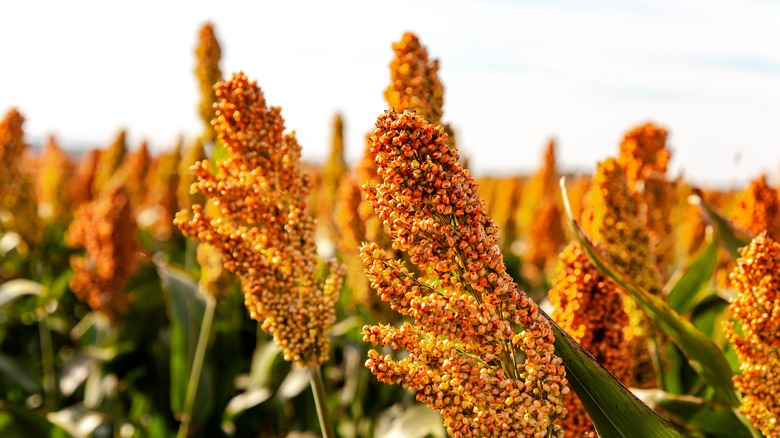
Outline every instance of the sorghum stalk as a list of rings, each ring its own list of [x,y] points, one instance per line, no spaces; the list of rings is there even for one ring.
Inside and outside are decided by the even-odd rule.
[[[366,365],[382,382],[399,384],[416,392],[418,400],[441,412],[449,434],[455,436],[562,436],[562,430],[554,422],[565,414],[562,400],[568,389],[562,360],[555,354],[550,324],[531,299],[517,289],[506,269],[498,244],[498,229],[487,215],[473,179],[460,163],[457,150],[450,148],[443,127],[431,125],[413,111],[400,113],[390,110],[378,118],[371,151],[376,160],[380,183],[364,186],[368,200],[390,232],[394,248],[405,252],[421,274],[415,276],[402,260],[394,260],[374,243],[364,244],[361,250],[365,268],[375,290],[398,312],[413,319],[399,327],[381,325],[364,327],[364,342],[408,350],[409,355],[399,360],[370,349]]]
[[[193,190],[204,194],[216,206],[214,214],[200,204],[192,205],[192,212],[184,211],[178,213],[175,222],[184,233],[216,248],[222,255],[224,265],[240,278],[246,306],[252,318],[260,322],[263,329],[273,334],[275,343],[282,349],[285,359],[314,371],[329,358],[329,341],[326,332],[335,321],[335,305],[341,285],[343,267],[332,262],[330,275],[320,284],[316,278],[317,253],[314,240],[315,222],[305,201],[310,188],[309,178],[301,171],[300,148],[293,133],[284,134],[285,126],[278,107],[267,107],[261,88],[242,73],[237,73],[228,81],[218,83],[215,88],[218,101],[214,126],[228,153],[227,157],[218,163],[219,172],[214,172],[206,160],[192,166],[198,180],[192,186]],[[329,422],[321,419],[323,434],[333,436],[327,429]]]
[[[197,343],[189,378],[186,392],[184,409],[182,413],[180,425],[177,435],[178,438],[186,438],[188,435],[192,414],[197,396],[197,391],[209,338],[213,320],[214,313],[217,301],[213,296],[206,294],[206,305]]]

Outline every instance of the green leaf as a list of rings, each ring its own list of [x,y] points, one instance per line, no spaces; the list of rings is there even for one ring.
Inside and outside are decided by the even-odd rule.
[[[13,300],[22,296],[31,295],[41,296],[43,292],[43,286],[39,283],[25,279],[13,279],[15,280],[10,280],[0,285],[0,307]]]
[[[593,357],[550,318],[545,314],[550,320],[555,336],[554,345],[556,353],[563,359],[570,387],[574,390],[590,416],[599,435],[603,437],[627,437],[650,436],[659,438],[664,437],[682,437],[683,435],[670,424],[642,402],[624,386],[607,370],[600,365]]]
[[[713,342],[689,321],[681,316],[664,302],[637,285],[628,277],[610,265],[594,246],[574,219],[568,201],[565,186],[561,179],[561,188],[565,207],[573,234],[596,267],[626,291],[634,298],[648,318],[668,336],[686,357],[690,365],[715,391],[721,400],[733,407],[740,406],[740,397],[732,385],[732,371],[724,354]]]
[[[170,330],[170,345],[171,363],[170,386],[171,408],[175,414],[183,413],[190,373],[194,358],[202,321],[205,311],[206,299],[196,283],[184,272],[170,266],[159,264],[157,268],[166,294],[171,323]],[[210,371],[209,363],[205,360],[201,374],[197,391],[197,395],[192,417],[193,422],[205,420],[211,404]]]
[[[667,302],[670,307],[683,314],[685,314],[692,310],[695,304],[698,292],[702,290],[708,283],[712,277],[717,264],[717,257],[719,246],[713,241],[708,244],[697,256],[682,276],[674,285],[668,295]]]
[[[645,390],[635,389],[634,393],[650,407],[665,414],[674,422],[712,437],[735,438],[749,438],[753,436],[752,432],[748,429],[728,406],[707,401],[697,397],[676,395],[657,390]]]
[[[747,245],[754,238],[744,231],[736,229],[730,222],[716,211],[705,201],[698,188],[694,188],[693,202],[698,203],[714,229],[716,235],[721,244],[729,253],[733,260],[739,259],[739,248]]]

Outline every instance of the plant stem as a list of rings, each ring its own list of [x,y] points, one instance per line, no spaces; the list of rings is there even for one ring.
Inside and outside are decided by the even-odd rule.
[[[192,366],[189,378],[185,401],[184,410],[182,414],[181,421],[177,436],[179,438],[186,438],[188,434],[201,373],[210,334],[216,304],[216,300],[211,295],[205,294],[206,301],[206,305]]]
[[[41,351],[42,377],[42,381],[44,393],[44,405],[47,411],[51,412],[56,404],[56,380],[54,360],[54,349],[50,329],[47,323],[47,318],[50,312],[46,308],[50,293],[50,288],[47,286],[43,295],[40,306],[37,310],[37,315],[39,327],[39,339]],[[30,272],[31,279],[41,284],[43,276],[42,271],[43,264],[41,261],[41,252],[34,247],[29,256]]]
[[[310,381],[314,396],[316,408],[319,419],[322,434],[324,438],[331,438],[335,437],[329,413],[327,408],[326,397],[326,393],[321,373],[321,369],[319,365],[315,366],[309,367]]]
[[[55,386],[55,375],[54,362],[53,347],[50,330],[47,324],[45,316],[39,319],[39,335],[41,351],[41,357],[43,372],[42,380],[45,397],[44,402],[47,411],[51,412],[55,405],[55,399],[56,395]]]

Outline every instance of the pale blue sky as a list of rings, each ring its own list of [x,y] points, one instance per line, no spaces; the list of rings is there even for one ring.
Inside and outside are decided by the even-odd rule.
[[[146,138],[156,150],[171,146],[180,133],[192,137],[199,132],[193,50],[200,24],[212,20],[223,49],[223,73],[242,70],[261,85],[270,104],[281,106],[288,128],[296,131],[306,159],[321,159],[329,142],[332,114],[341,110],[346,120],[348,157],[354,162],[363,152],[363,138],[385,107],[382,94],[389,78],[390,46],[406,31],[414,31],[441,66],[440,77],[445,87],[444,119],[455,127],[462,153],[468,156],[475,172],[527,172],[539,164],[542,147],[551,136],[558,140],[558,160],[564,170],[592,169],[595,162],[613,154],[623,133],[640,122],[653,121],[669,129],[673,176],[681,172],[697,183],[740,184],[764,171],[774,178],[780,165],[780,2],[764,0],[728,1],[500,1],[241,1],[227,2],[142,0],[120,4],[97,1],[30,1],[5,3],[0,11],[0,112],[15,105],[27,118],[25,127],[31,141],[53,133],[66,144],[106,145],[121,127],[127,127],[133,147]]]

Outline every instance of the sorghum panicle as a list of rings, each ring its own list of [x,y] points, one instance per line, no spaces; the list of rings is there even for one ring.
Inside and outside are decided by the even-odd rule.
[[[195,72],[200,92],[199,115],[203,123],[203,129],[202,140],[206,142],[214,142],[217,138],[217,134],[211,122],[215,115],[213,106],[216,100],[214,85],[223,78],[219,64],[221,59],[221,47],[215,35],[212,23],[207,22],[200,29],[198,42],[195,51]]]
[[[663,270],[671,260],[674,242],[673,229],[670,218],[674,197],[674,185],[667,180],[667,169],[671,154],[666,142],[668,131],[649,122],[626,133],[619,147],[618,163],[625,169],[630,189],[637,194],[637,198],[644,210],[644,216],[658,267]]]
[[[204,143],[201,139],[197,139],[188,146],[183,149],[178,167],[177,198],[179,210],[189,209],[194,204],[205,204],[205,196],[197,192],[193,193],[191,190],[192,183],[196,181],[196,176],[189,169],[197,162],[207,159]]]
[[[125,159],[127,153],[126,130],[121,130],[111,145],[101,151],[94,177],[93,184],[93,196],[99,196],[100,192],[109,182],[114,176],[120,168]]]
[[[517,213],[522,197],[523,182],[520,177],[511,177],[507,178],[498,178],[490,182],[492,189],[489,201],[484,197],[487,209],[491,218],[500,229],[502,252],[508,254],[502,250],[510,250],[512,245],[518,237],[517,232]],[[479,181],[479,186],[482,187],[483,181]]]
[[[149,231],[159,241],[166,241],[172,238],[176,229],[173,225],[173,220],[179,209],[179,203],[177,199],[177,192],[179,185],[179,175],[178,170],[180,165],[182,144],[183,140],[179,139],[175,147],[159,154],[150,169],[147,176],[147,186],[151,188],[147,193],[144,203],[145,211],[153,213],[148,216],[143,228]]]
[[[285,126],[278,107],[268,107],[260,88],[242,73],[237,73],[228,81],[218,83],[215,88],[218,101],[214,126],[229,155],[219,163],[220,172],[215,174],[207,161],[196,163],[193,169],[198,178],[192,187],[214,203],[217,213],[212,215],[199,204],[192,205],[192,212],[181,211],[175,221],[185,234],[217,248],[222,253],[224,265],[240,277],[246,306],[252,318],[262,322],[262,328],[274,335],[275,342],[282,348],[286,359],[304,366],[316,366],[327,360],[329,344],[326,331],[335,321],[335,306],[342,281],[342,266],[333,263],[329,277],[321,285],[315,280],[317,257],[314,240],[315,222],[305,202],[309,189],[308,177],[301,172],[300,148],[293,134],[284,134]]]
[[[562,360],[555,354],[550,323],[538,310],[538,306],[515,285],[506,270],[498,244],[498,230],[486,213],[472,176],[460,164],[457,151],[449,147],[443,128],[433,126],[413,112],[398,113],[391,110],[379,117],[371,152],[375,156],[381,182],[376,185],[363,185],[370,203],[390,230],[394,248],[404,251],[421,274],[416,276],[399,260],[394,260],[374,243],[364,244],[361,250],[365,268],[374,289],[400,313],[414,319],[398,328],[386,325],[364,327],[364,340],[373,344],[408,350],[410,354],[400,361],[371,349],[366,365],[380,381],[399,384],[417,393],[418,400],[441,412],[449,435],[457,436],[560,436],[563,432],[554,422],[565,414],[562,397],[569,392]]]
[[[36,192],[39,202],[39,211],[43,220],[49,222],[60,222],[67,223],[71,215],[72,204],[71,194],[68,190],[75,169],[74,164],[69,157],[59,146],[56,140],[52,135],[47,141],[39,157],[38,172],[36,183]]]
[[[592,179],[591,187],[585,197],[582,215],[582,225],[587,235],[596,243],[601,244],[609,261],[623,273],[630,276],[637,285],[656,295],[660,294],[662,287],[661,278],[653,262],[650,238],[641,215],[638,200],[630,190],[625,172],[615,159],[609,158],[599,163]]]
[[[73,180],[70,185],[70,191],[74,206],[77,207],[90,201],[95,197],[94,186],[94,180],[101,153],[101,149],[92,149],[80,160],[75,170],[75,174]]]
[[[344,124],[340,114],[335,114],[333,121],[333,129],[331,147],[327,158],[322,167],[321,183],[319,185],[319,190],[317,213],[318,222],[333,243],[337,245],[341,234],[341,229],[336,223],[334,217],[336,213],[335,207],[340,183],[348,172],[347,166],[344,154]],[[350,251],[356,252],[357,246]]]
[[[130,278],[135,272],[138,264],[137,254],[140,248],[136,238],[136,225],[129,196],[125,187],[119,180],[108,184],[98,198],[78,209],[66,235],[66,241],[72,247],[85,249],[85,254],[73,256],[70,261],[74,272],[70,282],[70,287],[79,299],[95,311],[107,315],[111,321],[121,317],[127,312],[131,297],[122,290]]]
[[[414,110],[432,124],[441,124],[444,90],[438,78],[439,60],[429,61],[427,50],[420,42],[417,36],[410,32],[405,32],[399,42],[393,43],[394,57],[390,64],[391,82],[384,94],[386,101],[390,107],[399,111],[407,109]]]
[[[538,283],[545,278],[545,273],[560,249],[566,242],[566,236],[563,228],[562,213],[555,199],[546,199],[540,207],[528,231],[527,240],[527,247],[524,256],[527,277]]]
[[[520,207],[519,215],[521,231],[527,234],[532,226],[533,221],[537,218],[540,208],[548,201],[553,201],[557,202],[558,196],[558,179],[559,179],[555,157],[555,142],[551,140],[548,143],[544,151],[542,165],[531,177],[523,189],[519,209]]]
[[[38,205],[32,180],[32,176],[28,174],[24,164],[28,146],[25,142],[23,129],[24,117],[15,109],[10,109],[0,123],[0,231],[13,230],[21,237],[28,246],[33,247],[39,243],[43,236],[38,215]]]
[[[766,175],[760,175],[759,177],[751,181],[747,187],[737,195],[736,201],[730,216],[733,222],[738,226],[755,235],[767,230],[769,236],[775,239],[780,238],[780,202],[778,198],[778,191],[767,183]]]
[[[149,152],[148,143],[144,140],[138,149],[128,153],[123,164],[126,181],[126,187],[131,199],[134,209],[139,210],[143,203],[149,188],[146,178],[149,172],[153,159]],[[157,190],[158,187],[151,186],[151,190]]]
[[[626,383],[630,382],[633,372],[630,347],[625,337],[624,327],[628,325],[628,316],[625,311],[622,295],[614,283],[597,270],[579,244],[575,242],[564,248],[560,255],[549,296],[550,302],[554,307],[551,317],[600,363],[620,381]],[[576,437],[589,436],[596,436],[592,421],[575,393],[570,392],[565,399],[568,414],[560,423],[567,435]]]
[[[749,245],[741,249],[736,267],[730,275],[731,283],[738,294],[729,305],[728,310],[732,320],[724,325],[727,337],[734,347],[741,366],[741,374],[734,377],[735,386],[742,394],[741,412],[767,437],[780,437],[780,402],[777,395],[780,390],[780,330],[780,245],[764,232],[753,239]]]
[[[212,245],[200,243],[197,248],[196,253],[197,261],[201,268],[201,275],[198,282],[201,289],[218,301],[222,300],[228,296],[232,292],[235,276],[223,266],[222,253]]]
[[[660,296],[662,289],[662,281],[654,261],[650,237],[645,227],[636,195],[630,191],[625,172],[615,159],[609,158],[599,163],[592,179],[591,186],[583,201],[582,224],[587,235],[602,248],[607,260],[636,284],[656,296]],[[645,388],[655,387],[656,383],[653,361],[645,341],[653,332],[652,327],[633,298],[623,291],[627,311],[631,323],[626,328],[626,335],[633,348],[632,357],[636,360],[634,378],[630,385]],[[654,335],[657,343],[662,340]]]
[[[366,236],[366,224],[361,218],[358,212],[359,207],[363,201],[363,191],[354,176],[348,176],[342,179],[338,191],[338,197],[335,218],[335,222],[340,229],[340,236],[337,242],[337,248],[346,269],[346,276],[345,280],[352,295],[352,303],[367,311],[373,320],[381,322],[390,322],[398,319],[398,315],[370,288],[370,284],[363,270],[363,264],[359,253],[359,249]]]

